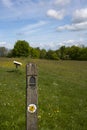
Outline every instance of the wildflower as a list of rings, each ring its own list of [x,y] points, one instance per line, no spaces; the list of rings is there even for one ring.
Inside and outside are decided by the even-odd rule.
[[[53,85],[55,86],[59,85],[55,82],[53,82]]]
[[[41,117],[41,115],[38,115],[39,120]]]
[[[5,106],[6,106],[6,103],[2,104]]]
[[[61,111],[57,110],[56,113],[57,111],[57,113]]]
[[[53,111],[56,113],[57,113],[61,112],[58,110]]]
[[[28,106],[28,110],[30,113],[34,113],[35,112],[37,108],[35,104],[31,104]]]

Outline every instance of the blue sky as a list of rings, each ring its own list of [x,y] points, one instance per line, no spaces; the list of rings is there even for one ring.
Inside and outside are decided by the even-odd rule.
[[[19,40],[25,40],[29,42],[30,46],[34,47],[38,47],[48,49],[57,49],[61,46],[63,45],[68,46],[83,44],[87,47],[87,0],[0,0],[0,46],[4,46],[8,48],[13,48],[16,41]]]

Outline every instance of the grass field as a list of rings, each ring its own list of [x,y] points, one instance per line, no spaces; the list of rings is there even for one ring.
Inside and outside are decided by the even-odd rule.
[[[26,128],[25,124],[26,120],[26,107],[25,109],[26,103],[26,82],[25,65],[29,62],[34,62],[37,64],[38,72],[38,130],[87,130],[87,61],[58,61],[31,59],[23,59],[25,58],[16,59],[0,58],[0,130],[25,130]],[[23,66],[16,70],[14,65],[13,64],[13,60],[17,60],[23,63]]]

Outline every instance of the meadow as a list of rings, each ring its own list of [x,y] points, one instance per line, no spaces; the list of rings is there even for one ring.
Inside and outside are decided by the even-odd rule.
[[[87,61],[63,61],[41,60],[37,59],[19,58],[0,58],[0,130],[26,130],[26,71],[26,64],[29,62],[33,62],[37,64],[38,74],[38,130],[87,130]],[[20,68],[16,69],[14,64],[13,63],[14,59],[22,63],[23,64]]]

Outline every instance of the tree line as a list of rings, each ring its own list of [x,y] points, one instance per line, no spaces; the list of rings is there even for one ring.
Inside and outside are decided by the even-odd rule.
[[[27,41],[23,40],[18,40],[15,44],[13,49],[8,51],[8,49],[4,47],[0,47],[0,56],[15,57],[25,57],[36,58],[45,59],[60,60],[58,59],[67,60],[87,60],[87,47],[83,46],[76,46],[74,45],[70,47],[62,46],[58,49],[56,50],[48,50],[48,51],[45,49],[40,49],[39,47],[35,48],[31,47]]]

